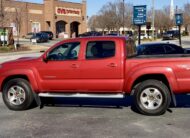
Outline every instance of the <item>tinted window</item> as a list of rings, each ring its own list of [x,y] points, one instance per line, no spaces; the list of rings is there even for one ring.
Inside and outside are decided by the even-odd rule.
[[[184,52],[184,50],[180,47],[175,45],[171,45],[167,44],[169,45],[164,45],[166,52],[166,54],[183,54]]]
[[[55,48],[51,51],[49,52],[48,56],[48,60],[71,60],[78,59],[79,51],[80,47],[80,43],[79,42],[76,42],[72,43],[66,43],[59,46]]]
[[[146,45],[148,46],[143,46],[145,47],[144,52],[145,55],[154,55],[165,54],[165,50],[163,46],[164,45]]]
[[[140,55],[145,55],[146,53],[145,54],[145,49],[143,45],[141,45],[137,47],[137,54]]]
[[[93,59],[106,58],[115,56],[115,43],[111,41],[95,41],[93,42],[89,42],[87,45],[86,55],[86,59]]]

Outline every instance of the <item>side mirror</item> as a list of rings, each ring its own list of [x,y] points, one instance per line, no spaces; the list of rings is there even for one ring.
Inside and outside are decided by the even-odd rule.
[[[47,54],[44,54],[43,56],[43,60],[46,64],[48,61],[48,59]]]

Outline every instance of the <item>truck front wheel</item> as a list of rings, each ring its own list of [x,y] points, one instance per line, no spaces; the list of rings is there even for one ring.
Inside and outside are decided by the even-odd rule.
[[[2,97],[3,95],[3,100],[7,107],[11,110],[19,111],[20,110],[24,110],[28,109],[31,105],[33,101],[33,93],[30,85],[28,81],[20,78],[16,78],[18,79],[13,79],[7,82],[4,87],[3,90]]]
[[[147,80],[138,85],[136,89],[135,88],[134,98],[135,106],[137,110],[141,113],[145,115],[150,115],[154,116],[156,115],[160,115],[164,114],[169,107],[171,100],[170,92],[168,88],[165,84],[160,81],[156,80]]]

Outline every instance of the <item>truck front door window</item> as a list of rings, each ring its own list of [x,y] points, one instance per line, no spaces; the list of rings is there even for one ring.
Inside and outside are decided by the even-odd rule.
[[[55,48],[51,51],[49,52],[48,56],[48,60],[58,61],[63,60],[71,60],[78,59],[79,51],[80,47],[80,43],[79,42],[76,42],[72,43],[66,43],[59,46]]]

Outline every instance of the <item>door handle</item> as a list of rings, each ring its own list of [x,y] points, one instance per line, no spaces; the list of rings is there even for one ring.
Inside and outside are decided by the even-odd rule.
[[[72,64],[71,67],[72,68],[78,68],[80,67],[76,64]]]
[[[110,67],[117,67],[117,64],[113,63],[111,63],[106,66]]]

